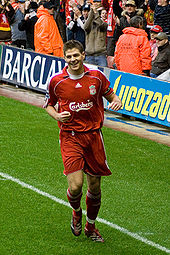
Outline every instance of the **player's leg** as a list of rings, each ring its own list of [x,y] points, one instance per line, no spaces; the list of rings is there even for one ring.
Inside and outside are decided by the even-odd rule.
[[[81,222],[82,220],[82,210],[80,204],[82,194],[83,178],[84,178],[82,169],[84,168],[84,160],[82,156],[82,148],[78,143],[77,139],[77,135],[72,132],[67,132],[61,131],[60,134],[60,141],[61,153],[63,161],[64,167],[64,173],[67,177],[68,185],[67,196],[70,204],[73,209],[73,212],[71,224],[71,229],[73,233],[73,234],[77,236],[81,234],[82,226]]]
[[[101,177],[99,177],[87,175],[88,190],[86,196],[87,215],[87,219],[85,227],[85,232],[86,236],[91,238],[94,241],[104,242],[104,241],[98,230],[95,227],[95,221],[97,217],[100,208],[101,202]]]
[[[87,226],[89,230],[94,228],[95,221],[97,217],[100,208],[101,202],[101,191],[100,189],[101,177],[99,177],[87,175],[87,180],[88,188],[86,196],[87,215],[87,221],[86,226]]]
[[[72,219],[71,224],[71,229],[72,231],[75,236],[79,236],[81,234],[82,228],[82,210],[80,205],[82,194],[82,189],[84,177],[83,172],[82,170],[75,172],[67,175],[68,186],[67,195],[68,199],[70,204],[73,209]]]

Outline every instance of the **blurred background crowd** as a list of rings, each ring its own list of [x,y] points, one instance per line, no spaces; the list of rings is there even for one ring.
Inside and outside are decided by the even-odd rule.
[[[63,57],[63,44],[68,40],[74,39],[79,41],[83,44],[86,55],[85,62],[111,68],[126,72],[142,75],[150,76],[156,78],[163,73],[170,69],[170,47],[169,43],[170,37],[170,7],[169,0],[52,0],[48,1],[42,0],[36,0],[32,1],[26,0],[1,0],[0,5],[0,43],[35,51],[39,53],[53,55],[59,57]]]

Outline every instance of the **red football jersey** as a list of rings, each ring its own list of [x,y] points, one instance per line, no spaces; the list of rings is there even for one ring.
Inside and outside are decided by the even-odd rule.
[[[101,71],[97,70],[92,70],[84,66],[84,74],[82,78],[78,79],[71,79],[67,71],[67,67],[64,68],[62,72],[55,75],[51,78],[49,85],[49,97],[47,103],[47,105],[55,106],[58,101],[59,105],[58,112],[68,111],[72,114],[68,122],[63,123],[59,122],[60,129],[67,131],[74,131],[81,132],[98,129],[102,127],[104,118],[103,95],[110,95],[114,90],[110,87],[110,83],[106,77]]]

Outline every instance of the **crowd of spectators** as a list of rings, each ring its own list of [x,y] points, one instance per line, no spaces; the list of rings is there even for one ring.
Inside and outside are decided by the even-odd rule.
[[[39,53],[48,54],[60,57],[63,57],[63,43],[71,39],[79,40],[83,45],[86,55],[86,62],[92,64],[113,68],[118,70],[136,74],[150,76],[155,78],[170,68],[170,50],[169,46],[170,34],[170,7],[169,0],[49,0],[1,0],[0,9],[0,42],[17,47],[35,51]]]

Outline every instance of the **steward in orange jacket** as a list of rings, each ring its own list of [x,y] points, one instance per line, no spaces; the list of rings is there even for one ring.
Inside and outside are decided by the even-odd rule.
[[[63,42],[61,37],[56,23],[53,16],[54,11],[54,7],[51,2],[45,2],[44,5],[39,7],[37,13],[38,20],[37,21],[34,28],[34,41],[35,51],[44,54],[49,54],[60,57],[63,57]]]
[[[128,27],[122,30],[124,34],[120,36],[118,41],[116,45],[115,55],[114,57],[116,66],[118,70],[130,73],[141,75],[149,75],[151,68],[151,48],[147,37],[147,33],[142,29],[141,29],[143,24],[136,24],[141,21],[142,23],[142,17],[138,16],[134,16],[130,21],[131,27]]]

